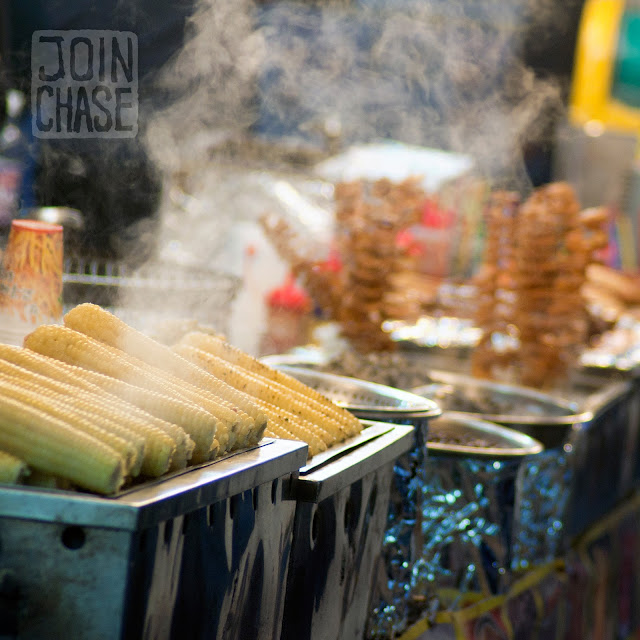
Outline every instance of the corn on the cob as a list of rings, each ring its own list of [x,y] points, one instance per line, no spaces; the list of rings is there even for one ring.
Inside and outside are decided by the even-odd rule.
[[[65,478],[80,487],[102,494],[111,494],[118,490],[124,482],[124,467],[122,457],[114,449],[88,434],[81,432],[68,423],[50,416],[34,408],[12,399],[0,395],[0,449],[24,460],[28,466]]]
[[[207,461],[216,455],[216,447],[220,447],[225,451],[229,450],[236,442],[236,427],[238,423],[238,418],[234,412],[229,411],[214,399],[208,398],[204,393],[197,390],[191,390],[188,384],[173,378],[163,372],[147,365],[141,369],[141,377],[139,381],[132,382],[133,386],[140,384],[142,388],[171,398],[176,401],[196,404],[199,408],[207,413],[207,420],[193,424],[189,434],[195,444],[191,460],[195,463]]]
[[[226,406],[216,397],[192,385],[165,372],[149,367],[148,375],[152,377],[153,390],[169,395],[177,400],[195,404],[215,418],[216,428],[212,435],[217,439],[223,453],[237,447],[241,426],[242,415]]]
[[[211,449],[209,459],[212,460],[216,458],[217,456],[221,454],[221,447],[219,441],[216,439],[214,439]]]
[[[269,426],[265,431],[265,436],[272,438],[279,439],[291,440],[308,443],[301,438],[295,435],[280,425],[270,421]],[[309,445],[308,454],[308,459],[320,452],[314,451],[312,447]]]
[[[327,446],[318,436],[314,430],[314,426],[287,411],[263,401],[258,401],[259,406],[263,409],[268,416],[269,420],[268,425],[271,432],[285,432],[294,436],[293,439],[305,442],[309,445],[309,455],[312,456],[327,450]],[[283,436],[286,440],[289,436]]]
[[[137,409],[98,389],[93,392],[39,374],[0,359],[0,371],[12,376],[25,385],[31,384],[50,390],[60,396],[59,401],[67,399],[67,403],[101,428],[128,441],[138,452],[131,471],[134,476],[141,472],[145,476],[157,477],[170,468],[183,468],[186,464],[187,451],[181,442],[180,434],[187,435],[174,425],[167,425],[151,416],[137,415]]]
[[[211,377],[203,370],[177,355],[168,347],[136,330],[111,313],[97,305],[86,303],[75,307],[65,314],[64,319],[65,326],[85,334],[111,347],[118,349],[155,368],[164,371],[171,377],[186,381],[190,384],[203,390],[209,390],[212,382]],[[238,440],[242,446],[250,436],[249,432],[254,428],[253,419],[245,413],[235,412],[223,402],[221,407],[217,408],[216,416],[228,423],[236,422],[233,428],[237,427],[237,437],[232,429],[231,437]],[[262,429],[264,425],[258,425],[257,429]],[[226,412],[221,408],[226,407]]]
[[[184,468],[191,457],[195,445],[183,429],[147,413],[112,394],[103,387],[91,384],[92,375],[98,376],[98,382],[109,381],[119,382],[112,378],[51,359],[26,349],[19,351],[29,351],[30,356],[26,357],[22,353],[18,358],[13,352],[5,353],[0,348],[0,371],[31,383],[47,387],[53,391],[68,397],[78,410],[84,408],[85,413],[98,414],[103,422],[101,426],[127,439],[132,440],[141,453],[146,441],[157,436],[157,431],[153,427],[166,434],[175,441],[176,448],[171,459],[171,470]],[[144,458],[141,454],[139,464],[132,471],[132,475],[137,475],[140,465],[144,464],[143,474],[148,475],[154,469],[161,468],[163,462],[157,458],[158,445],[148,450]],[[3,359],[4,355],[14,360],[27,366],[21,366]],[[131,429],[132,417],[136,421]],[[141,423],[146,423],[150,428],[145,428]],[[77,406],[82,402],[84,407]],[[164,448],[160,445],[160,452]],[[46,360],[43,364],[40,359]]]
[[[170,376],[167,381],[175,391],[176,394],[186,401],[200,405],[210,413],[220,414],[220,406],[238,417],[238,429],[234,441],[224,448],[228,451],[257,443],[261,438],[268,418],[254,405],[250,398],[248,403],[242,402],[239,398],[235,399],[223,392],[216,381],[212,379],[210,386],[206,390],[174,377]]]
[[[116,316],[99,306],[91,303],[83,303],[68,311],[63,318],[65,326],[87,335],[110,346],[114,347],[146,362],[152,366],[168,371],[173,375],[183,378],[191,373],[188,366],[185,370],[184,363],[177,359],[167,347],[133,328]]]
[[[29,470],[25,462],[19,458],[4,451],[0,451],[0,483],[9,484],[17,484],[21,482],[25,476],[29,475]]]
[[[224,360],[229,363],[261,376],[270,382],[276,382],[296,392],[301,394],[307,398],[314,408],[324,413],[344,426],[349,437],[361,432],[362,426],[359,420],[348,411],[338,406],[320,393],[314,389],[285,373],[273,368],[230,344],[220,337],[200,332],[191,332],[182,337],[179,343],[188,345],[210,353]]]
[[[209,389],[224,402],[239,409],[247,414],[254,420],[255,426],[246,442],[247,446],[254,445],[258,443],[262,437],[267,427],[267,416],[257,405],[254,398],[247,394],[234,388],[222,380],[211,374]],[[207,368],[207,360],[210,354],[197,349],[191,350],[184,350],[180,355],[191,362],[195,365],[204,369],[211,373]],[[172,348],[178,350],[180,346],[176,346]]]
[[[168,460],[168,470],[176,470],[186,467],[194,449],[194,443],[180,427],[145,413],[113,396],[107,395],[98,399],[94,410],[108,418],[113,419],[131,432],[144,438],[145,442],[145,455],[143,459],[142,471],[143,475],[159,476],[167,470],[166,464]],[[91,400],[83,393],[82,395],[87,401]]]
[[[223,446],[227,449],[235,443],[235,427],[238,423],[235,412],[227,417],[227,409],[223,407],[216,401],[212,401],[203,393],[196,390],[191,391],[188,385],[172,378],[159,371],[147,366],[141,371],[139,380],[131,383],[134,388],[148,391],[154,394],[148,400],[158,396],[164,396],[174,403],[178,403],[178,411],[181,404],[190,405],[194,404],[205,419],[188,422],[189,430],[189,435],[195,445],[192,451],[192,462],[197,463],[206,461],[215,456],[216,447]],[[224,412],[225,418],[221,419],[220,414]],[[147,407],[153,409],[151,402]]]
[[[158,396],[165,396],[171,401],[178,404],[178,410],[182,411],[180,405],[194,405],[206,419],[200,419],[186,424],[190,427],[189,433],[195,444],[192,461],[197,463],[212,459],[220,448],[223,453],[236,446],[238,433],[237,429],[245,414],[229,407],[214,395],[172,375],[145,363],[140,363],[140,377],[128,383],[121,381],[137,390],[148,391],[153,395],[146,399],[141,395],[141,402],[148,402],[148,407],[152,408],[154,399]],[[107,345],[102,345],[116,354],[116,349]],[[168,406],[160,405],[160,410],[171,410]],[[122,354],[126,359],[128,354]]]
[[[254,397],[254,401],[262,401],[281,408],[316,426],[316,430],[327,437],[326,444],[331,445],[346,438],[346,433],[336,421],[317,411],[306,403],[304,397],[275,383],[270,384],[246,371],[213,355],[202,351],[195,353],[197,349],[184,345],[175,345],[177,352],[186,357],[199,357],[202,364],[206,367],[208,371],[239,391]]]
[[[137,406],[125,408],[138,417],[146,419],[165,431],[178,442],[178,446],[172,466],[176,464],[181,457],[188,461],[193,453],[194,443],[188,435],[215,430],[217,422],[216,418],[200,407],[141,387],[137,387],[113,377],[61,361],[26,348],[4,345],[0,345],[0,361],[4,360],[32,372],[84,390],[98,396],[119,398],[123,402]],[[181,427],[187,433],[183,434],[171,427],[167,427],[167,423]],[[160,421],[149,420],[149,416],[156,418]]]
[[[0,344],[0,359],[38,374],[45,376],[76,386],[86,388],[83,378],[79,373],[86,371],[85,369],[68,364],[58,359],[41,354],[27,348],[16,346]]]
[[[134,379],[140,375],[140,367],[109,349],[103,344],[67,327],[59,325],[41,325],[24,338],[24,346],[29,349],[68,363],[96,371],[121,379]]]
[[[23,380],[19,381],[12,377],[0,372],[0,395],[25,403],[51,416],[62,420],[71,424],[76,428],[92,436],[110,446],[122,456],[124,463],[124,473],[135,475],[141,464],[142,446],[139,450],[132,442],[98,426],[91,421],[93,417],[79,411],[67,400],[60,395],[43,386],[34,385]]]
[[[78,375],[85,378],[85,381],[109,396],[118,398],[123,402],[133,405],[133,414],[140,416],[151,416],[163,422],[179,426],[185,433],[183,437],[184,444],[189,451],[188,458],[190,458],[194,445],[190,435],[215,431],[218,421],[213,415],[193,403],[188,402],[151,390],[135,386],[126,382],[96,372],[78,368]]]
[[[136,363],[132,358],[121,352],[70,328],[57,325],[42,325],[24,338],[25,347],[44,355],[59,359],[69,364],[74,364],[122,380],[128,381],[133,385],[175,396],[175,391],[168,390],[168,385],[154,374],[153,368]],[[193,435],[195,446],[193,462],[201,462],[209,459],[216,431],[211,430]],[[216,425],[221,424],[217,420]]]

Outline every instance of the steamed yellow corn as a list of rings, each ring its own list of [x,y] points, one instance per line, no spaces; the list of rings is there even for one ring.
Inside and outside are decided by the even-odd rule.
[[[253,397],[236,389],[214,375],[209,375],[208,391],[216,395],[220,402],[224,402],[251,417],[255,423],[245,442],[246,446],[255,445],[260,441],[267,427],[267,416],[258,406]],[[208,355],[195,349],[194,352],[183,352],[181,356],[209,373],[206,364]],[[197,394],[197,389],[191,388],[190,393]],[[178,351],[179,347],[175,346],[174,350]]]
[[[178,450],[174,456],[174,466],[182,456],[188,462],[193,452],[194,444],[190,435],[215,431],[217,420],[214,416],[197,405],[140,387],[135,386],[110,376],[64,362],[29,349],[0,344],[0,362],[5,361],[18,366],[31,372],[91,393],[97,397],[118,398],[128,412],[150,422],[168,433],[177,440]],[[180,426],[185,433],[176,430],[167,424]]]
[[[269,420],[269,428],[272,433],[280,431],[293,435],[293,439],[303,441],[309,445],[309,455],[312,456],[327,450],[327,446],[317,434],[314,426],[281,408],[262,401],[258,401],[259,406],[263,409],[268,416]],[[289,438],[284,435],[277,437]]]
[[[341,424],[318,411],[307,403],[304,397],[273,382],[269,384],[264,380],[209,353],[195,349],[189,346],[179,344],[174,347],[176,351],[186,358],[194,358],[210,372],[237,390],[253,397],[254,401],[266,402],[273,406],[281,408],[314,425],[325,434],[329,436],[326,444],[331,445],[344,440],[347,436],[346,431]]]
[[[282,371],[273,368],[230,344],[218,336],[200,332],[190,332],[183,337],[178,344],[187,345],[207,352],[227,362],[262,378],[268,383],[277,383],[290,390],[305,397],[309,405],[342,425],[348,436],[353,436],[360,432],[362,428],[361,422],[350,412],[338,406],[319,392]]]
[[[44,355],[59,359],[66,363],[83,367],[118,379],[127,381],[131,384],[162,393],[175,394],[164,381],[154,374],[154,370],[143,363],[138,363],[132,358],[90,337],[66,327],[57,325],[42,325],[24,338],[25,347]],[[209,459],[217,432],[213,427],[208,431],[192,435],[195,445],[193,456],[193,462],[202,462]],[[221,424],[216,418],[216,428]]]
[[[122,456],[124,463],[124,473],[134,475],[139,471],[142,460],[142,445],[139,449],[130,441],[98,425],[91,414],[84,414],[76,409],[72,403],[65,401],[64,397],[44,387],[22,381],[19,382],[13,377],[0,373],[0,394],[5,397],[20,401],[51,416],[65,421],[71,424],[76,428],[92,436],[110,446]]]
[[[136,379],[140,374],[141,368],[130,359],[123,357],[109,349],[103,344],[81,333],[60,325],[41,325],[24,338],[24,346],[31,350],[65,362],[92,370],[120,379]]]
[[[77,429],[67,422],[53,417],[19,401],[0,395],[0,449],[5,451],[21,459],[30,467],[67,479],[77,486],[102,494],[112,494],[120,488],[124,481],[124,462],[121,455],[111,447],[92,436]]]
[[[185,431],[176,425],[168,423],[111,394],[102,387],[93,385],[87,382],[87,375],[94,373],[81,368],[68,365],[31,352],[33,358],[11,358],[25,363],[26,367],[4,360],[0,349],[0,372],[12,376],[18,381],[47,388],[63,397],[77,410],[89,414],[94,421],[98,420],[105,429],[132,441],[140,451],[139,465],[144,465],[143,475],[157,475],[157,469],[162,468],[163,462],[157,456],[166,457],[166,446],[161,443],[151,444],[143,458],[142,450],[147,440],[157,438],[158,429],[174,440],[175,450],[171,459],[170,469],[184,468],[192,455],[194,444]],[[55,364],[40,368],[38,358],[45,358]],[[27,367],[32,367],[52,375],[44,375]],[[95,374],[106,380],[113,380],[112,378]],[[82,386],[77,386],[74,382],[85,382]],[[69,375],[67,368],[72,370]],[[137,475],[135,469],[132,474]]]
[[[23,478],[22,484],[47,489],[72,490],[76,488],[69,480],[40,470],[31,468],[27,476]]]
[[[174,375],[181,378],[189,375],[188,363],[182,362],[173,356],[172,352],[164,345],[138,331],[113,314],[97,305],[89,303],[85,303],[76,306],[65,314],[64,319],[65,326],[87,335],[99,341],[140,359],[157,368],[168,370]]]
[[[183,468],[186,464],[185,456],[190,452],[181,441],[180,434],[187,435],[174,425],[167,425],[151,416],[138,416],[136,407],[126,405],[108,394],[102,394],[98,388],[95,393],[39,374],[0,359],[0,375],[5,374],[11,376],[25,388],[40,388],[40,393],[54,399],[88,419],[103,430],[127,440],[136,451],[131,472],[134,476],[141,472],[145,476],[157,477],[170,469]]]
[[[85,334],[109,346],[123,351],[153,367],[164,371],[175,379],[180,379],[204,391],[210,391],[213,381],[207,372],[174,353],[171,349],[131,327],[116,316],[97,305],[87,303],[76,306],[64,315],[64,325]],[[231,437],[238,440],[241,446],[253,439],[250,433],[254,429],[264,431],[264,423],[255,425],[251,413],[234,411],[235,416],[229,412],[235,410],[225,402],[221,402],[222,407],[226,407],[227,412],[223,412],[219,405],[215,414],[225,422],[238,422],[238,434],[231,433]]]

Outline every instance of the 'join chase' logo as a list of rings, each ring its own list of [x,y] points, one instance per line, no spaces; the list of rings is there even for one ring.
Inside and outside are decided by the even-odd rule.
[[[136,136],[138,128],[138,49],[137,36],[131,32],[99,30],[84,30],[62,31],[48,30],[34,32],[32,38],[31,63],[31,111],[33,136],[40,138],[131,138]]]

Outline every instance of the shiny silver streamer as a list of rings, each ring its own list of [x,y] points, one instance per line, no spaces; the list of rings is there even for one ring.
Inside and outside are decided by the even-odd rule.
[[[388,525],[384,535],[382,555],[384,565],[373,595],[372,608],[367,629],[367,638],[378,640],[396,637],[406,629],[411,619],[421,617],[415,610],[416,606],[426,606],[422,597],[414,592],[413,568],[422,556],[423,509],[422,504],[427,479],[426,446],[427,420],[418,423],[410,421],[416,428],[414,448],[396,460],[388,512]]]
[[[510,545],[515,497],[515,481],[521,460],[511,461],[487,460],[430,454],[427,466],[427,481],[424,486],[423,529],[423,553],[413,572],[414,589],[433,594],[439,589],[450,588],[464,593],[471,591],[495,594],[502,590],[510,565]]]
[[[532,457],[521,469],[518,479],[517,493],[519,497],[515,521],[511,567],[512,571],[524,571],[533,566],[549,562],[560,556],[566,549],[566,524],[567,508],[571,492],[573,473],[571,463],[571,453],[560,449],[551,449]]]

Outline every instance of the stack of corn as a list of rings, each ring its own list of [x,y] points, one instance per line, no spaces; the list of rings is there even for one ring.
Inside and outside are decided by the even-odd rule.
[[[173,351],[220,380],[220,384],[230,385],[241,395],[247,395],[268,416],[268,425],[265,433],[271,437],[300,440],[309,444],[309,452],[312,456],[359,433],[362,428],[360,421],[347,411],[339,407],[318,392],[283,372],[273,369],[231,345],[218,336],[200,332],[190,332],[173,347]]]
[[[311,455],[360,431],[360,422],[312,390],[235,349],[219,337],[204,333],[191,333],[173,349],[149,338],[96,305],[82,304],[70,311],[64,318],[64,325],[42,325],[25,338],[25,348],[0,345],[0,450],[10,455],[6,468],[14,475],[0,478],[0,482],[18,481],[30,470],[40,483],[42,478],[103,494],[111,494],[140,478],[157,477],[258,443],[264,434],[308,442]]]

